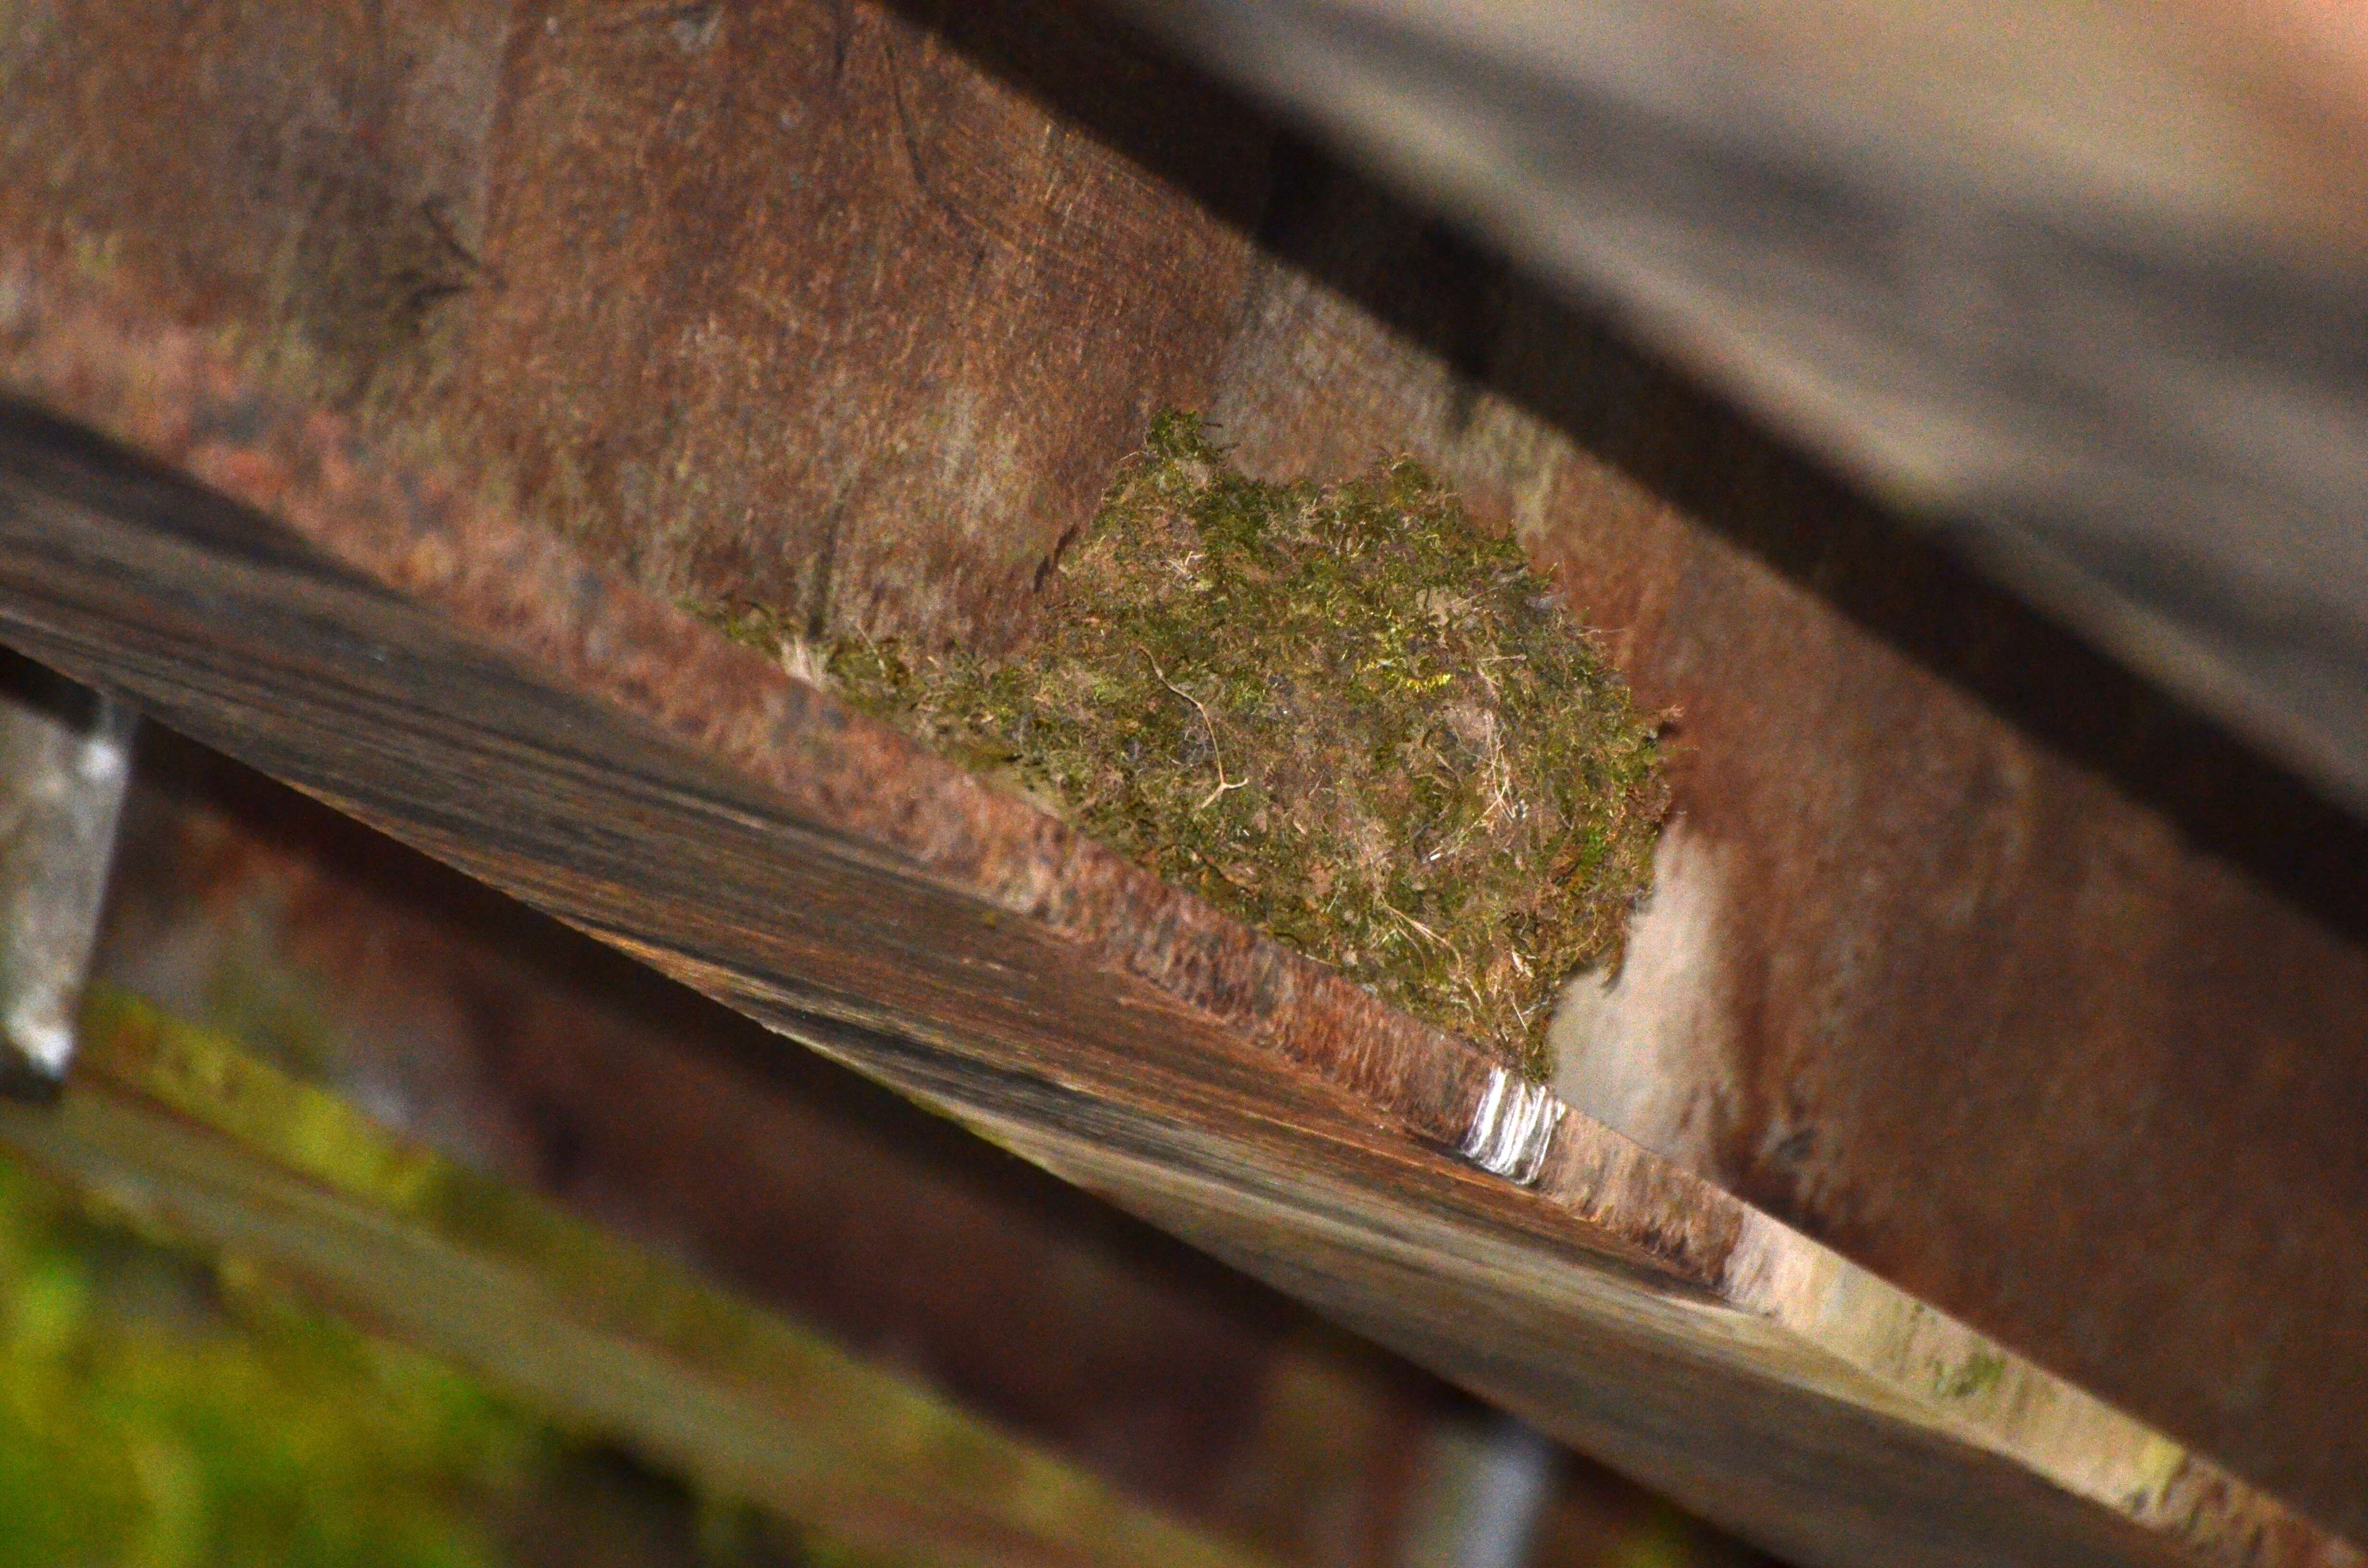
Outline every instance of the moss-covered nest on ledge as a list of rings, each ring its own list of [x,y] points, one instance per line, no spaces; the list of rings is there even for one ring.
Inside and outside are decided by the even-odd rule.
[[[1648,875],[1652,838],[1664,804],[1653,727],[1512,543],[1474,530],[1455,497],[1408,460],[1330,487],[1258,483],[1230,471],[1199,419],[1171,413],[1155,422],[1145,449],[1124,465],[1091,528],[1061,557],[1035,637],[1002,660],[852,636],[813,646],[765,607],[703,607],[709,619],[951,756],[1017,787],[1091,835],[1426,1020],[1472,1038],[1538,1078],[1549,1074],[1544,1027],[1559,985],[1574,969],[1611,958]]]

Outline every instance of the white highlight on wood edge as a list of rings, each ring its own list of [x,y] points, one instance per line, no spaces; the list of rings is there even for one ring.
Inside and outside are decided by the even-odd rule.
[[[1494,1067],[1460,1152],[1481,1167],[1526,1187],[1536,1180],[1555,1131],[1566,1112],[1566,1107],[1545,1087],[1520,1080],[1503,1067]]]

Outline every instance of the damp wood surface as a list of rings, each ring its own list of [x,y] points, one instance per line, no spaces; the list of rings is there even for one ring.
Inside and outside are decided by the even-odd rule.
[[[1094,845],[481,505],[384,468],[320,418],[221,430],[219,397],[256,407],[189,337],[146,331],[18,275],[15,381],[236,495],[231,500],[22,408],[10,415],[0,622],[9,642],[505,888],[1287,1289],[1797,1562],[1969,1562],[2010,1551],[2071,1562],[2351,1563],[2355,1551],[2212,1464],[1581,1115],[1563,1118],[1526,1188],[1454,1157],[1489,1087],[1486,1058],[1225,919]]]
[[[1972,576],[1948,554],[1567,305],[1089,9],[1009,0],[959,6],[773,0],[664,13],[409,0],[373,11],[28,2],[0,8],[0,233],[39,278],[128,295],[144,336],[185,327],[228,360],[213,417],[232,437],[265,420],[260,392],[336,412],[392,466],[461,476],[458,488],[670,599],[754,593],[813,623],[1005,645],[1023,631],[1034,575],[1156,407],[1205,408],[1245,471],[1273,479],[1356,472],[1384,453],[1411,450],[1552,571],[1647,710],[1677,713],[1656,886],[1617,983],[1581,989],[1560,1087],[1574,1104],[2354,1537],[2368,1529],[2368,1178],[2356,1131],[2368,1091],[2368,915],[2357,876],[2368,833],[2252,748]],[[694,643],[670,642],[630,682],[647,703],[712,738],[730,727],[696,687]],[[110,422],[97,386],[27,369],[21,294],[0,290],[18,394]],[[342,730],[323,739],[342,779],[370,776]],[[260,758],[272,724],[222,731],[226,749]],[[554,838],[598,824],[554,794]],[[472,623],[528,626],[540,611],[512,604]],[[449,846],[466,810],[414,835]]]

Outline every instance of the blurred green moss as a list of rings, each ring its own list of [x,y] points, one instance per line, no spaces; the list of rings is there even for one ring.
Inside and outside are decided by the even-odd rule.
[[[346,1328],[235,1266],[211,1267],[92,1219],[75,1203],[10,1162],[0,1161],[0,1568],[119,1563],[130,1568],[268,1564],[276,1568],[490,1568],[503,1560],[472,1507],[487,1493],[525,1484],[548,1459],[549,1446],[535,1424],[437,1362]]]
[[[1432,1023],[1465,1034],[1540,1078],[1549,1075],[1544,1029],[1560,984],[1577,967],[1615,958],[1628,910],[1647,886],[1652,842],[1665,801],[1653,727],[1511,540],[1481,534],[1451,492],[1405,458],[1331,487],[1263,483],[1231,471],[1200,419],[1170,412],[1119,474],[1093,526],[1060,561],[1036,637],[1008,660],[848,635],[810,645],[787,618],[761,605],[690,606],[715,624],[968,765],[1001,779],[1153,870]]]

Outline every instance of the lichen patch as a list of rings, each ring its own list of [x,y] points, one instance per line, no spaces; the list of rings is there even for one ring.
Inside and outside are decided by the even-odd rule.
[[[1575,969],[1615,955],[1628,909],[1645,889],[1663,796],[1652,725],[1512,543],[1476,531],[1452,494],[1407,459],[1332,486],[1263,483],[1230,471],[1200,420],[1170,413],[1155,421],[1146,448],[1124,465],[1093,524],[1059,560],[1034,639],[1007,658],[853,636],[808,644],[785,616],[758,606],[703,607],[711,620],[970,767],[994,776],[1155,871],[1423,1018],[1472,1038],[1537,1079],[1549,1074],[1543,1026],[1560,984]]]

